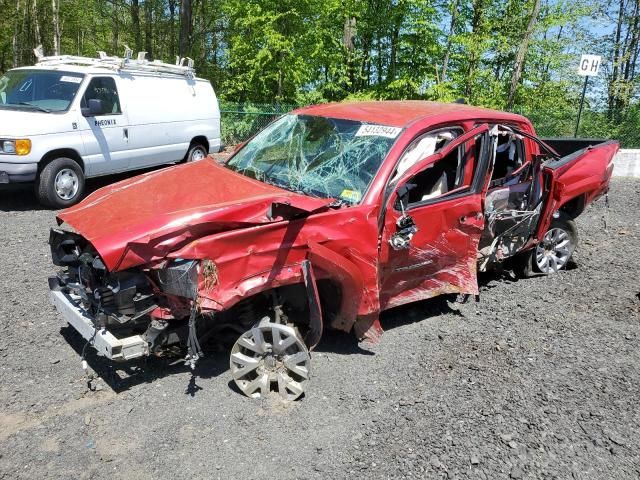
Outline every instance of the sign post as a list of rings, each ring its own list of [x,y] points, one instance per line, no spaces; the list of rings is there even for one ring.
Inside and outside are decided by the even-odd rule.
[[[598,74],[601,63],[601,56],[583,54],[578,67],[578,75],[585,77],[580,103],[578,115],[575,130],[574,137],[577,137],[584,101],[589,78],[591,76],[597,76]]]

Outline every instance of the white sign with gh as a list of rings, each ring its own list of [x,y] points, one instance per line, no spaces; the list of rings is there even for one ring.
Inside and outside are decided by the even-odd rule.
[[[597,76],[600,68],[601,62],[602,57],[598,55],[593,55],[583,54],[580,61],[578,69],[578,75],[583,76]]]

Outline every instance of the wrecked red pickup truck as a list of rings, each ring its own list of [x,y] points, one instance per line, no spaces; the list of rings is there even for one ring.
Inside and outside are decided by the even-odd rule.
[[[310,354],[327,327],[352,332],[360,339],[377,339],[382,333],[378,318],[382,310],[443,294],[478,295],[477,273],[509,259],[520,273],[552,274],[565,266],[577,244],[574,220],[590,202],[607,191],[618,142],[606,142],[562,156],[537,137],[530,122],[521,116],[458,104],[404,101],[331,104],[302,108],[280,118],[239,148],[223,166],[208,159],[148,173],[98,190],[76,206],[59,213],[58,222],[70,225],[75,232],[52,229],[50,239],[54,265],[65,267],[49,280],[52,301],[65,319],[102,355],[119,361],[176,350],[188,353],[185,361],[194,365],[206,340],[235,342],[230,355],[231,374],[241,391],[254,398],[275,390],[288,400],[301,396],[309,377]]]

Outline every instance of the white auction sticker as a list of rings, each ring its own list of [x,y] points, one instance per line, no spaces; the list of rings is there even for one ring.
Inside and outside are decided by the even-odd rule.
[[[82,77],[66,76],[66,75],[60,77],[60,81],[63,82],[75,83],[78,84],[82,82]]]
[[[367,136],[380,136],[390,138],[396,138],[402,129],[397,127],[393,127],[381,125],[377,125],[365,124],[366,125],[361,125],[355,135],[356,137]]]

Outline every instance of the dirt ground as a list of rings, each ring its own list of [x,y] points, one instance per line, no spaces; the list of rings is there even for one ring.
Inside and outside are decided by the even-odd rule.
[[[166,478],[479,478],[638,479],[640,474],[640,180],[613,179],[607,231],[603,229],[604,202],[592,206],[578,221],[581,242],[570,269],[552,277],[515,281],[504,275],[483,276],[480,303],[450,304],[438,299],[387,312],[382,319],[386,332],[378,346],[359,345],[347,334],[329,334],[312,357],[312,383],[305,398],[292,404],[246,399],[231,386],[227,354],[208,354],[193,377],[186,367],[154,359],[115,369],[89,351],[88,362],[101,376],[89,388],[80,362],[83,340],[63,323],[48,302],[46,277],[54,271],[46,241],[55,213],[38,208],[28,188],[0,189],[0,479],[115,478],[139,479]]]

